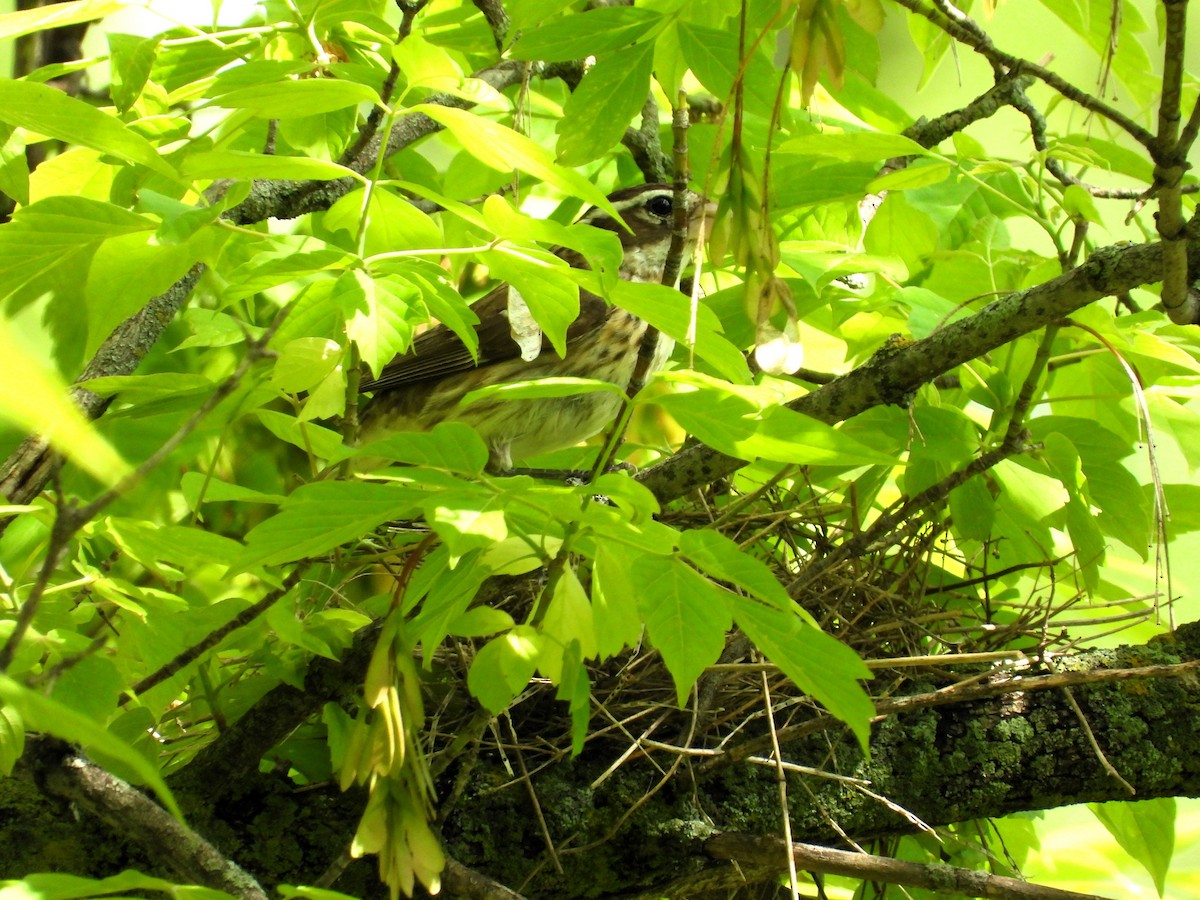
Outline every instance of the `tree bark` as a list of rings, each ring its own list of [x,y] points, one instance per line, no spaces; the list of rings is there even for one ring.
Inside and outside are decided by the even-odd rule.
[[[868,758],[839,724],[820,719],[782,747],[786,760],[869,782],[870,795],[842,781],[792,774],[788,781],[793,841],[840,846],[835,825],[858,840],[912,833],[917,819],[929,826],[1083,802],[1131,799],[1126,787],[1108,772],[1087,734],[1140,799],[1200,795],[1200,735],[1194,725],[1200,690],[1195,668],[1178,667],[1200,659],[1200,624],[1147,644],[1057,658],[1056,673],[1108,680],[1071,687],[1083,721],[1059,687],[1025,691],[1019,678],[971,689],[1005,691],[995,696],[946,703],[946,696],[922,696],[934,686],[911,683],[905,712],[882,717],[873,728]],[[530,765],[532,789],[505,769],[514,762],[512,746],[502,755],[484,741],[469,766],[459,757],[440,779],[446,846],[454,860],[528,897],[617,896],[659,889],[728,865],[711,857],[705,843],[718,830],[779,837],[782,829],[775,769],[713,755],[688,757],[661,789],[645,800],[676,756],[664,749],[644,749],[609,771],[630,745],[613,730],[574,759],[549,755]],[[246,740],[258,722],[280,735],[279,698],[270,693],[216,743],[198,766],[211,778],[222,751],[234,777],[203,785],[185,768],[170,779],[193,828],[269,890],[278,883],[313,883],[349,842],[364,798],[325,787],[300,791],[282,774],[256,771],[263,741]],[[171,867],[162,847],[107,828],[85,810],[78,820],[64,812],[63,780],[35,758],[25,765],[26,778],[0,782],[0,873],[6,876],[66,868],[78,874],[109,875],[129,866],[166,875]],[[322,660],[291,715],[301,716],[360,680],[365,659],[352,651],[340,668]],[[550,691],[521,705],[514,727],[526,754],[536,753],[539,734],[566,717]],[[385,895],[369,862],[355,861],[332,887],[365,897]],[[654,734],[666,744],[678,743],[688,732],[686,710]],[[1119,678],[1123,669],[1173,665],[1175,677]],[[730,751],[757,736],[747,731],[726,745]],[[778,871],[758,866],[745,871],[769,879]]]

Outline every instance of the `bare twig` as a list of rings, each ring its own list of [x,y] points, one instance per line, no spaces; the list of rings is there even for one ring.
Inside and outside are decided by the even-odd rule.
[[[255,620],[294,588],[298,584],[307,568],[307,564],[301,563],[289,574],[280,587],[271,591],[254,604],[244,610],[224,625],[212,631],[201,640],[179,654],[150,675],[137,682],[129,688],[128,695],[132,698],[142,694],[173,676],[206,652],[216,646],[230,634]]]
[[[788,801],[787,780],[774,714],[768,677],[765,671],[761,673],[761,684],[766,716],[772,743],[772,756],[775,766],[780,798],[782,821],[784,834],[783,839],[784,843],[789,846],[793,843]],[[790,855],[787,860],[787,869],[790,887],[794,900],[799,900],[798,880],[795,855]]]
[[[504,44],[507,37],[510,25],[510,20],[501,0],[472,0],[477,9],[482,13],[492,31],[497,50],[503,52]]]
[[[775,838],[726,832],[710,837],[705,844],[706,851],[714,858],[782,869],[789,863],[809,871],[923,888],[964,897],[993,897],[1034,898],[1038,900],[1105,900],[1099,896],[1034,885],[1019,879],[941,864],[926,865],[866,854],[838,850],[811,844],[788,844]]]
[[[831,552],[813,559],[787,587],[795,595],[839,562],[860,555],[880,546],[904,522],[943,502],[952,490],[1011,456],[1024,452],[1027,448],[1021,440],[1019,432],[1012,440],[1006,440],[1001,446],[982,454],[967,465],[916,495],[899,503],[889,512],[878,517],[869,528],[840,544]]]
[[[380,90],[380,103],[373,107],[354,144],[345,150],[338,162],[343,165],[349,165],[357,159],[377,133],[393,94],[400,71],[398,63],[394,58]],[[404,1],[397,4],[401,10],[402,18],[397,31],[396,45],[400,44],[410,35],[416,15],[428,4],[429,0],[418,0],[411,2]]]
[[[1106,772],[1133,796],[1137,793],[1135,788],[1123,777],[1107,757],[1100,745],[1083,711],[1079,705],[1070,687],[1065,687],[1062,693],[1075,714],[1094,753]]]

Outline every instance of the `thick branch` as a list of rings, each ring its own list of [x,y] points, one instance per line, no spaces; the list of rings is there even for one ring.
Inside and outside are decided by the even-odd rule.
[[[1009,295],[984,307],[974,316],[956,321],[928,337],[901,348],[879,351],[867,363],[788,404],[791,409],[828,423],[840,422],[881,404],[902,404],[906,396],[939,375],[1063,317],[1099,299],[1160,280],[1163,262],[1163,245],[1158,243],[1104,248],[1093,254],[1083,265],[1049,282]],[[662,501],[668,501],[730,474],[747,463],[698,444],[639,474],[638,478]]]
[[[859,840],[916,831],[916,826],[897,807],[933,826],[971,819],[1084,802],[1128,799],[1128,794],[1098,760],[1079,719],[1058,688],[1022,692],[1020,679],[978,687],[1006,691],[990,698],[962,692],[958,701],[919,708],[894,698],[904,712],[888,716],[872,728],[870,757],[865,757],[839,724],[784,744],[785,761],[830,769],[840,776],[867,780],[869,791],[897,805],[888,807],[852,782],[789,774],[790,815],[796,841],[840,845],[837,829]],[[1095,738],[1114,767],[1136,787],[1138,799],[1200,794],[1200,741],[1192,714],[1200,699],[1200,682],[1181,665],[1200,658],[1200,627],[1187,625],[1170,638],[1143,645],[1056,658],[1056,668],[1078,679],[1072,688]],[[558,848],[567,877],[561,879],[544,866],[523,891],[533,896],[581,896],[588,872],[618,870],[643,874],[637,896],[677,896],[667,888],[680,877],[708,871],[713,865],[703,846],[713,827],[735,827],[760,835],[779,835],[776,773],[772,767],[741,764],[722,768],[703,780],[698,809],[696,781],[684,777],[644,805],[613,843],[578,854]],[[591,846],[655,772],[670,766],[673,754],[662,744],[640,749],[654,758],[646,763],[627,762],[597,790],[591,785],[629,746],[614,735],[589,742],[589,749],[569,767],[551,765],[533,781],[541,797],[553,796],[556,804],[546,807],[547,826],[555,842],[573,836],[572,846]],[[456,858],[508,884],[522,883],[538,861],[520,859],[522,847],[533,846],[536,838],[518,784],[505,791],[483,788],[505,780],[501,761],[483,762],[474,782],[482,787],[468,808],[451,816],[444,831]],[[457,840],[471,841],[481,819],[503,823],[504,835],[489,829],[487,860],[459,850]],[[1148,664],[1175,677],[1080,683]],[[718,753],[759,737],[757,733],[729,740]],[[780,870],[777,863],[763,878],[773,878]]]
[[[69,800],[85,812],[102,820],[116,833],[147,851],[158,863],[171,870],[184,881],[225,891],[244,900],[266,900],[267,896],[256,880],[217,851],[212,845],[161,808],[148,797],[100,767],[73,752],[63,743],[49,739],[34,741],[27,758],[37,767],[36,774],[50,793]]]
[[[1187,9],[1187,0],[1165,0],[1165,31],[1164,64],[1156,140],[1150,149],[1155,162],[1155,183],[1160,186],[1157,229],[1164,243],[1162,302],[1172,321],[1178,324],[1195,324],[1200,316],[1200,299],[1188,289],[1187,230],[1182,208],[1180,182],[1187,168],[1186,148],[1180,149],[1179,136]]]
[[[789,774],[792,823],[796,841],[830,844],[839,840],[829,821],[857,839],[913,831],[912,822],[857,788],[855,779],[932,825],[1072,803],[1126,798],[1126,791],[1100,764],[1077,716],[1055,685],[1069,681],[1098,746],[1141,798],[1200,794],[1200,741],[1191,712],[1200,704],[1200,682],[1179,666],[1200,658],[1200,627],[1193,625],[1147,645],[1056,658],[1057,674],[979,684],[968,690],[936,692],[937,705],[927,705],[928,693],[888,700],[892,712],[873,727],[869,759],[836,722],[783,744],[786,761],[836,769],[851,782]],[[584,754],[569,764],[550,762],[533,773],[533,787],[543,799],[546,825],[567,873],[561,877],[528,852],[544,844],[521,783],[505,773],[503,755],[481,754],[464,790],[472,801],[450,815],[444,827],[448,850],[459,862],[527,895],[571,898],[663,889],[684,876],[708,872],[717,884],[727,869],[714,863],[704,847],[713,825],[764,835],[778,835],[777,783],[774,769],[745,763],[718,768],[704,776],[701,811],[693,779],[672,781],[627,822],[616,839],[594,846],[655,776],[651,765],[669,766],[674,756],[667,743],[630,755],[629,739],[613,732],[589,741]],[[184,805],[202,804],[226,817],[205,830],[226,835],[220,845],[269,882],[299,881],[297,860],[318,864],[284,845],[326,828],[333,804],[346,805],[335,789],[295,792],[283,775],[260,775],[257,758],[268,740],[231,741],[221,738],[228,769],[196,761],[168,780]],[[359,682],[367,662],[356,655],[342,669],[326,660],[315,661],[306,681],[306,697],[270,729],[281,739],[320,702]],[[264,848],[248,806],[272,777],[282,782],[272,801],[290,825]],[[266,718],[279,697],[272,691],[237,725]],[[759,737],[749,732],[706,754],[728,752]],[[764,884],[779,870],[747,865],[743,869]],[[591,785],[621,757],[629,757],[600,788]],[[41,779],[47,793],[59,794],[62,775]],[[130,834],[124,820],[117,831],[96,840]],[[554,704],[552,686],[543,692],[546,703]],[[1144,677],[1161,671],[1175,677]],[[598,892],[597,872],[606,878]]]

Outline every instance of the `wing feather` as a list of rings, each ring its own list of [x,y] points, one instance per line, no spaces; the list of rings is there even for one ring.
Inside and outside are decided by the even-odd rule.
[[[365,377],[360,383],[360,391],[378,393],[451,376],[520,357],[520,348],[510,332],[507,310],[507,285],[501,285],[480,299],[473,308],[480,321],[474,327],[478,342],[478,362],[474,359],[465,343],[449,328],[440,324],[418,335],[407,353],[396,357],[384,366],[377,378]],[[603,298],[586,291],[580,291],[580,316],[568,327],[567,336],[568,349],[574,343],[598,331],[605,320],[610,308]],[[543,336],[541,354],[554,354],[554,349]]]

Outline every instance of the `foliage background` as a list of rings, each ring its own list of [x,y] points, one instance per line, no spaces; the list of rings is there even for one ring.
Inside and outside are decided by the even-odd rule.
[[[889,7],[889,18],[880,39],[878,83],[887,86],[887,96],[905,112],[905,120],[891,123],[896,131],[921,114],[932,115],[957,106],[986,88],[991,80],[991,71],[976,55],[960,50],[957,62],[947,53],[921,55],[912,45],[906,18],[895,7]],[[1091,84],[1098,64],[1096,53],[1073,36],[1070,29],[1044,7],[1008,3],[984,18],[988,31],[1000,46],[1019,47],[1026,58],[1039,59],[1045,51],[1055,53],[1054,68],[1079,85]],[[11,323],[25,346],[42,359],[57,358],[65,378],[72,378],[87,350],[77,332],[54,344],[42,321],[43,309],[35,304],[18,310]],[[969,133],[990,159],[1025,159],[1029,154],[1027,122],[1008,109],[993,119],[973,126]],[[144,418],[136,428],[116,422],[102,427],[130,460],[141,458],[177,427],[187,403],[181,403],[159,423]],[[1176,435],[1160,432],[1157,445],[1167,482],[1186,484],[1191,480],[1193,446],[1189,443],[1191,417],[1185,410],[1171,423]],[[1173,563],[1176,584],[1183,587],[1174,613],[1180,621],[1196,620],[1195,598],[1186,589],[1200,578],[1194,534],[1175,537]],[[1154,590],[1153,570],[1141,567],[1136,554],[1112,547],[1103,574],[1133,595]],[[1088,238],[1100,246],[1119,240],[1143,240],[1149,237],[1145,214],[1140,227],[1120,223],[1127,205],[1113,202],[1098,214]],[[847,367],[846,348],[810,326],[802,326],[807,356],[806,365],[817,370],[840,371]],[[1086,874],[1071,873],[1063,857],[1083,867],[1087,864],[1076,855],[1047,850],[1025,870],[1032,878],[1045,871],[1046,881],[1085,890]],[[1142,42],[1148,60],[1157,61],[1159,53],[1154,27],[1158,5],[1149,2],[1124,5],[1129,23],[1138,12],[1149,28],[1139,35],[1128,29],[1122,31],[1122,53],[1129,57],[1130,39]],[[1183,849],[1196,847],[1187,824],[1178,830],[1178,847],[1168,885],[1182,897],[1196,889],[1195,871]],[[1006,219],[1013,242],[1003,250],[1016,258],[1025,250],[1052,257],[1053,251],[1043,233],[1018,220]],[[150,487],[119,502],[117,509],[132,517],[146,515],[148,499],[160,491],[175,491],[178,472],[152,472]],[[1118,100],[1142,113],[1151,110],[1155,99],[1153,77],[1144,81],[1111,88]],[[175,360],[187,358],[186,367],[202,373],[209,366],[216,374],[231,357],[219,355],[194,353],[154,357],[151,363],[173,371]],[[851,361],[861,361],[902,317],[893,317],[855,334],[856,344]],[[1087,134],[1102,127],[1081,123],[1081,111],[1067,103],[1059,103],[1050,115],[1053,128]],[[1142,641],[1163,627],[1148,618],[1121,634],[1091,638],[1093,644]],[[819,89],[811,114],[793,110],[793,116],[823,125],[838,118],[828,95]],[[1063,817],[1062,832],[1042,826],[1040,832],[1044,848],[1054,848],[1057,833],[1066,833],[1077,839],[1081,822],[1073,815]],[[1171,371],[1163,380],[1181,396],[1191,389],[1191,382],[1170,367],[1188,368],[1176,360],[1164,368]],[[460,170],[465,179],[475,178],[480,191],[504,181],[463,163]],[[155,514],[174,522],[184,511],[176,494],[162,494],[171,498]],[[82,692],[72,697],[70,684],[61,682],[55,693],[56,699],[88,703]],[[301,657],[298,653],[274,676],[293,679]],[[1136,455],[1127,461],[1143,484],[1147,479],[1143,457]],[[1194,337],[1184,334],[1170,336],[1186,348],[1194,364]],[[250,686],[231,708],[248,705],[262,688]],[[250,445],[249,452],[278,457],[278,448],[267,444]],[[1146,884],[1136,865],[1123,866],[1123,877]],[[1074,7],[1098,19],[1102,4],[1079,3]],[[1176,516],[1176,526],[1181,532],[1195,526],[1186,511]],[[292,634],[299,648],[314,649],[311,635]],[[746,328],[727,316],[726,328],[729,333],[746,335]],[[704,148],[705,128],[697,127],[692,134],[693,147]],[[287,484],[271,483],[269,476],[256,486],[271,494]],[[526,211],[546,212],[554,207],[549,197],[543,197],[540,209],[534,203]],[[201,432],[204,440],[193,449],[208,452],[215,435]],[[1041,103],[1047,102],[1049,90],[1035,87],[1029,93]],[[193,632],[200,635],[216,623],[198,620]],[[554,123],[549,117],[534,124],[548,140],[547,126]],[[119,21],[112,29],[118,33],[140,27]],[[95,677],[98,670],[77,669],[78,678]],[[94,75],[97,85],[103,84],[104,71],[98,66]],[[1053,860],[1054,868],[1037,869],[1039,860]],[[1129,428],[1128,410],[1121,410],[1121,427]],[[276,616],[270,627],[282,630],[286,621]],[[90,39],[93,47],[104,32],[97,28]],[[566,93],[552,87],[550,93],[563,100]],[[95,487],[84,483],[78,490],[85,495]],[[1188,76],[1188,97],[1194,97],[1194,84]],[[193,313],[189,326],[198,328],[198,314]],[[1194,71],[1193,54],[1189,52],[1187,70]],[[1154,299],[1137,292],[1144,306]],[[1038,273],[1047,278],[1054,272],[1043,267]],[[67,656],[79,649],[67,641]],[[1122,183],[1120,172],[1112,175],[1112,183]],[[1038,47],[1030,37],[1037,36],[1046,46]],[[737,280],[730,274],[722,284],[734,284]],[[626,159],[623,174],[634,174]],[[250,466],[238,473],[254,477]],[[1051,813],[1046,822],[1053,823],[1059,814]],[[34,669],[43,663],[26,660]],[[94,344],[98,339],[93,333],[87,340]],[[103,711],[95,708],[95,714],[103,720]],[[909,195],[920,198],[919,187]],[[1137,179],[1126,179],[1130,185],[1138,185]],[[814,229],[811,220],[801,228]],[[20,436],[14,429],[11,444]],[[1190,813],[1185,821],[1191,823],[1195,814]],[[978,292],[972,289],[963,292],[969,296]],[[271,467],[284,461],[275,458]],[[126,734],[135,733],[127,724]]]

